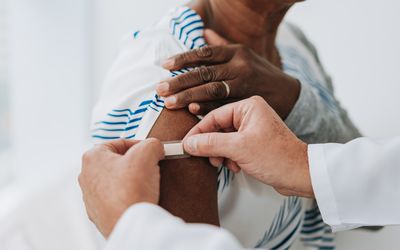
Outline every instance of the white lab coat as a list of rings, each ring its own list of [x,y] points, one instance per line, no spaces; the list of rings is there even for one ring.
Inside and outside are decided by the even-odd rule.
[[[387,225],[400,224],[400,136],[391,139],[379,140],[364,138],[357,139],[346,144],[332,144],[310,145],[308,153],[312,183],[314,191],[324,222],[331,226],[334,231],[347,230],[361,226],[374,225]]]
[[[400,137],[386,140],[375,140],[364,138],[358,139],[346,144],[322,144],[309,146],[309,160],[312,183],[318,204],[325,222],[330,225],[334,231],[345,230],[367,225],[387,225],[400,224]],[[180,219],[173,216],[158,206],[142,203],[133,206],[127,210],[118,223],[107,244],[106,250],[157,249],[241,249],[239,242],[228,231],[213,226],[200,224],[186,224]]]

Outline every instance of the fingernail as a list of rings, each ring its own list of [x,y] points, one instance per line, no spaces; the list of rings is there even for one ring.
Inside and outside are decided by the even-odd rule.
[[[189,111],[190,109],[191,113],[195,113],[196,115],[198,113],[200,109],[200,105],[196,103],[193,103],[189,105]]]
[[[157,93],[159,94],[163,94],[168,92],[169,90],[169,83],[167,82],[161,82],[156,88]]]
[[[170,97],[165,98],[165,105],[168,107],[174,106],[176,104],[177,100],[178,99],[174,96],[170,96]]]
[[[184,142],[184,148],[186,152],[191,153],[195,153],[197,150],[197,140],[196,138],[192,136],[192,137],[187,138]]]
[[[170,58],[166,60],[162,63],[162,67],[167,68],[165,69],[169,69],[173,68],[174,64],[174,59]]]

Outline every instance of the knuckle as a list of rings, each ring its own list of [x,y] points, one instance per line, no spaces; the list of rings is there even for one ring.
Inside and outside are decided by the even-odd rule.
[[[238,56],[234,57],[230,63],[228,64],[232,69],[232,73],[233,75],[237,74],[236,75],[240,72],[240,74],[247,73],[249,69],[249,63],[244,57],[239,54]]]
[[[171,80],[170,79],[169,86],[169,91],[173,93],[179,89],[185,82],[185,74],[182,74],[177,76]]]
[[[221,83],[211,83],[213,84],[209,84],[207,89],[207,93],[210,97],[217,98],[221,98],[225,97],[226,93],[225,93],[226,91],[224,85]]]
[[[210,134],[207,139],[207,142],[206,147],[207,147],[211,149],[215,146],[213,145],[217,145],[218,138],[213,134]]]
[[[82,162],[84,165],[89,163],[90,161],[91,163],[92,157],[92,153],[91,151],[87,151],[87,152],[83,154],[82,158]]]
[[[177,88],[181,89],[183,88],[190,87],[191,83],[193,82],[193,78],[195,78],[194,74],[191,70],[190,72],[180,75],[178,81],[178,86],[174,87]]]
[[[210,67],[202,66],[198,68],[197,67],[197,72],[201,81],[204,83],[206,83],[212,81],[214,78],[215,80],[215,74],[213,70],[212,71]]]
[[[258,96],[254,96],[250,98],[251,104],[254,106],[264,105],[265,103],[265,101],[262,97]]]
[[[235,60],[234,64],[234,68],[238,69],[236,71],[236,72],[247,73],[248,69],[248,65],[244,59],[240,58],[239,58]]]
[[[161,140],[159,140],[155,138],[149,138],[148,140],[147,138],[145,142],[150,146],[153,147],[161,147],[162,145],[160,141]]]
[[[260,96],[256,95],[251,98],[257,102],[264,102],[264,99]]]
[[[189,91],[186,91],[177,97],[177,103],[179,104],[183,104],[190,103],[193,99],[193,94],[191,90],[187,90]]]
[[[208,58],[213,56],[213,51],[211,47],[209,46],[205,46],[201,48],[195,50],[196,54],[199,58]]]
[[[186,52],[181,54],[180,54],[176,56],[174,62],[175,60],[175,66],[180,66],[189,60],[190,57],[189,56],[188,52]]]

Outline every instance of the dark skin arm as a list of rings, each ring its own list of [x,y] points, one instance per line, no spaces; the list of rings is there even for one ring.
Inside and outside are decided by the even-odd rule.
[[[219,225],[219,221],[217,199],[217,172],[216,168],[212,167],[206,158],[191,157],[186,159],[168,160],[160,162],[161,173],[160,196],[160,200],[159,205],[174,215],[180,217],[185,221],[191,223],[203,223]],[[198,121],[198,119],[187,111],[183,110],[172,111],[164,109],[156,123],[150,132],[149,137],[153,137],[165,141],[181,140]]]

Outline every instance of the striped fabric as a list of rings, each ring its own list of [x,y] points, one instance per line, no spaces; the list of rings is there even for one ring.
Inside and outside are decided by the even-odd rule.
[[[318,208],[314,206],[304,214],[304,203],[302,199],[296,197],[282,198],[282,203],[276,214],[270,209],[264,213],[272,213],[272,220],[265,221],[265,229],[256,233],[260,238],[245,246],[268,249],[289,249],[299,237],[306,249],[334,249],[334,239],[327,227],[322,221]],[[164,107],[164,101],[152,91],[152,95],[142,100],[133,100],[109,111],[104,120],[96,121],[93,127],[92,136],[96,143],[122,138],[132,139],[137,137],[137,131],[141,126],[145,115],[158,115]],[[168,26],[170,34],[186,50],[201,48],[207,44],[203,36],[204,26],[202,19],[196,12],[186,7],[181,7],[171,12]],[[330,94],[314,77],[307,61],[295,49],[277,45],[283,60],[283,68],[285,72],[297,78],[302,82],[307,82],[320,92],[326,102],[331,103],[332,109],[335,109],[335,103]],[[235,180],[234,174],[222,166],[218,171],[218,177],[219,197],[223,194],[234,199],[236,194],[232,193],[232,184]],[[130,37],[134,40],[144,39],[144,32],[136,31]],[[192,68],[187,68],[169,73],[173,77],[188,72]],[[259,216],[255,214],[249,216]]]
[[[141,102],[136,109],[132,109],[124,107],[120,109],[113,109],[107,114],[108,118],[106,121],[98,121],[94,124],[92,132],[92,137],[96,142],[100,141],[109,140],[113,140],[122,138],[127,139],[133,139],[136,135],[136,131],[139,127],[145,113],[149,111],[152,112],[161,112],[164,106],[164,102],[159,96],[155,95],[152,99],[145,100]]]
[[[282,205],[277,215],[274,219],[270,227],[266,232],[263,237],[255,246],[255,248],[276,249],[289,249],[293,242],[293,237],[300,231],[302,224],[302,220],[303,214],[301,213],[302,207],[301,200],[297,197],[289,197]]]
[[[335,249],[334,235],[331,231],[330,227],[323,222],[322,217],[319,210],[317,205],[315,204],[313,208],[305,212],[304,221],[301,231],[301,235],[300,238],[304,245],[310,249],[318,249],[331,250]]]

